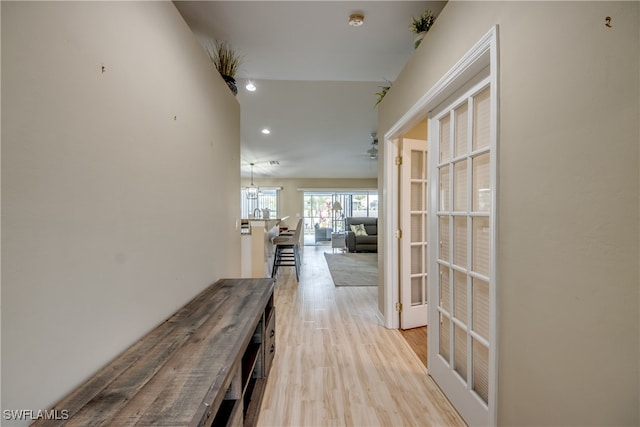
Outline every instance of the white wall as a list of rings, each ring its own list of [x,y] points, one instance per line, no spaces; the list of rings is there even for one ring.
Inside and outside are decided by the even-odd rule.
[[[240,276],[240,236],[235,224],[239,214],[239,106],[171,2],[2,2],[2,409],[45,409],[220,277]]]
[[[450,1],[379,107],[379,135],[386,132],[495,24],[499,24],[500,84],[498,223],[498,314],[499,318],[498,425],[640,425],[639,281],[639,134],[640,98],[639,85],[640,21],[639,2],[459,2]],[[604,26],[606,16],[612,17],[612,29]],[[382,189],[380,194],[393,194],[394,189]]]

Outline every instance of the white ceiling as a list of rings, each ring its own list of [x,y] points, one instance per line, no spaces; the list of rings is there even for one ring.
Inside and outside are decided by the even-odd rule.
[[[401,1],[264,1],[175,1],[176,6],[198,39],[204,44],[216,39],[227,42],[245,58],[237,75],[241,113],[241,151],[242,175],[246,177],[250,171],[249,163],[255,163],[254,175],[284,178],[372,178],[377,176],[377,164],[366,152],[371,148],[372,134],[377,128],[376,94],[386,82],[394,80],[412,53],[414,36],[409,29],[410,20],[429,8],[437,15],[447,2]],[[364,15],[364,25],[357,28],[348,25],[348,15],[358,12]],[[243,87],[250,78],[258,89],[252,94]],[[272,132],[265,136],[259,131],[267,126]],[[270,165],[270,161],[277,161],[280,165]]]

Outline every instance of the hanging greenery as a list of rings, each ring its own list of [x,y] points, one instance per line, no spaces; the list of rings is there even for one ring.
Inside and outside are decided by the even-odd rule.
[[[375,104],[376,108],[384,98],[391,87],[392,83],[389,81],[387,81],[388,85],[384,86],[378,86],[382,89],[376,93],[377,97],[378,97],[376,102]]]

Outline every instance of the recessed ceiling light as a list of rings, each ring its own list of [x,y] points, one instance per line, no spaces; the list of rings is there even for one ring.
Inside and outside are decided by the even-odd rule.
[[[355,27],[359,27],[363,25],[364,21],[364,15],[356,13],[349,15],[349,22],[348,20],[349,25]]]
[[[270,130],[266,128],[263,128],[261,132],[266,135],[270,134]]]
[[[256,86],[252,83],[254,82],[249,81],[248,82],[245,87],[248,91],[252,92],[256,91]]]

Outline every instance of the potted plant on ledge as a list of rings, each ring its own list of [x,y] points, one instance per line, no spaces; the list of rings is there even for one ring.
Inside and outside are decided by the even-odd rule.
[[[238,91],[236,85],[235,76],[242,61],[242,57],[233,50],[227,42],[216,41],[214,45],[207,46],[207,52],[212,62],[235,96]]]
[[[420,44],[422,40],[433,24],[435,20],[435,18],[431,11],[432,10],[428,10],[424,12],[417,18],[413,18],[410,26],[410,30],[417,35],[417,36],[414,42],[414,49],[416,49]]]

